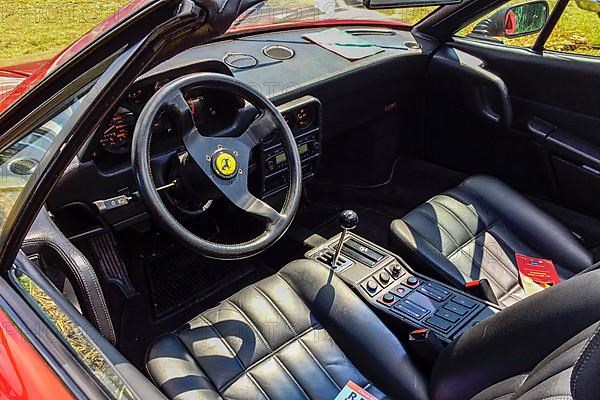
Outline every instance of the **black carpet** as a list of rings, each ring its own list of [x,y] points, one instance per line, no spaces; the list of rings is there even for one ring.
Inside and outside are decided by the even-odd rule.
[[[164,253],[146,261],[144,267],[146,271],[153,308],[154,318],[161,318],[182,308],[207,298],[225,287],[230,285],[252,273],[256,270],[256,266],[249,262],[226,262],[204,258],[190,251],[179,249]]]

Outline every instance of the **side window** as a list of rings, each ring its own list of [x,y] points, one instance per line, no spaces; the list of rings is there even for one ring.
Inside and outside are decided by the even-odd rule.
[[[530,1],[512,0],[462,28],[457,32],[455,36],[489,41],[509,46],[526,47],[532,47],[536,41],[549,16],[553,11],[558,2],[557,0],[536,0]],[[544,50],[591,56],[600,56],[600,0],[569,0],[544,44]],[[537,50],[541,50],[542,43],[537,43]]]
[[[559,19],[557,24],[553,30],[545,45],[545,49],[553,51],[592,56],[600,56],[600,0],[570,0],[564,12]]]
[[[46,154],[61,131],[66,121],[80,104],[81,98],[75,98],[63,111],[47,122],[12,144],[0,150],[0,232],[7,217],[27,183],[35,174],[38,165]]]
[[[552,0],[552,5],[546,1],[532,1],[512,0],[464,27],[456,33],[456,36],[485,40],[510,46],[525,47],[529,47],[533,46],[551,11],[556,2]]]

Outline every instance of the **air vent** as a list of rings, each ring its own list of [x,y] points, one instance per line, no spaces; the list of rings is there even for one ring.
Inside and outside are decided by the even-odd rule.
[[[35,170],[39,164],[37,160],[30,158],[23,158],[12,161],[9,165],[9,168],[12,173],[19,175],[31,175]]]
[[[257,59],[251,55],[240,53],[228,53],[223,60],[225,64],[233,68],[242,69],[251,68],[257,65],[258,63]]]
[[[295,55],[294,51],[290,48],[285,46],[277,45],[268,46],[263,48],[263,52],[267,57],[278,60],[286,60],[291,58]]]

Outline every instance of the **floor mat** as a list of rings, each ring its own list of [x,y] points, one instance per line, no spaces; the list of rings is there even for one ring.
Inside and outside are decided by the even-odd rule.
[[[148,285],[153,306],[154,318],[161,318],[193,303],[198,302],[252,273],[256,271],[256,265],[248,261],[236,262],[226,262],[204,258],[194,253],[179,249],[170,252],[164,253],[149,260],[144,263],[148,281]]]

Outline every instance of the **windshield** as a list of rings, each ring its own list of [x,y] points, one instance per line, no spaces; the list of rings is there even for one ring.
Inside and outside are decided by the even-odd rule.
[[[241,15],[234,23],[230,30],[231,31],[268,27],[298,22],[317,23],[330,21],[369,22],[375,22],[383,24],[403,25],[411,26],[418,22],[438,7],[418,7],[383,10],[369,10],[363,7],[362,0],[268,0],[257,5]]]

